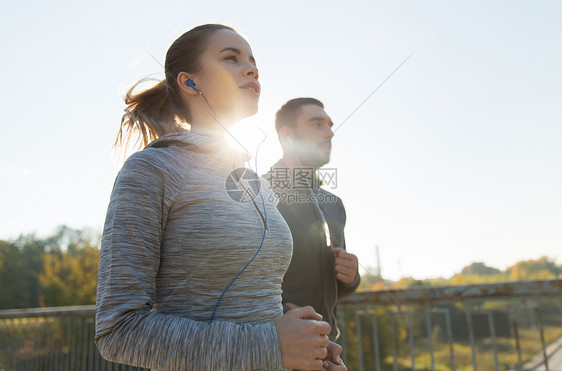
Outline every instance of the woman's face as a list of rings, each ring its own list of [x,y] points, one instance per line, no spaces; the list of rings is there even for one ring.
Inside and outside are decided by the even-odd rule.
[[[209,104],[215,112],[218,120],[234,122],[255,114],[257,110],[261,87],[258,81],[258,70],[249,44],[238,33],[228,30],[220,30],[213,33],[208,40],[205,51],[200,58],[201,68],[199,72],[190,74],[198,89],[203,93]]]

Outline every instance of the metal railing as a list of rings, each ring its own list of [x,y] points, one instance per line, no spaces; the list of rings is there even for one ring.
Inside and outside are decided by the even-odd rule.
[[[17,309],[13,310],[0,310],[0,371],[108,371],[121,370],[134,371],[136,367],[109,362],[103,359],[99,353],[94,343],[94,329],[95,305],[66,307]]]
[[[361,292],[342,300],[338,306],[342,345],[344,349],[343,357],[358,370],[470,370],[562,370],[562,364],[549,365],[549,357],[557,351],[562,352],[562,280],[546,280],[451,286],[427,287]],[[439,364],[436,359],[437,352],[440,358]]]
[[[342,300],[338,308],[339,323],[342,335],[339,341],[345,350],[342,356],[350,370],[400,371],[407,370],[519,370],[562,370],[559,366],[549,365],[549,356],[562,348],[562,280],[550,280],[455,286],[432,287],[360,292]],[[135,370],[132,366],[121,365],[103,360],[93,343],[95,306],[0,310],[0,371],[16,371]]]

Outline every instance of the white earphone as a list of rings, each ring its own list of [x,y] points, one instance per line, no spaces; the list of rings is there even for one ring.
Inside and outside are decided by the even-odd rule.
[[[294,143],[291,137],[290,136],[286,136],[284,139],[285,143],[289,145],[290,147],[294,147]]]

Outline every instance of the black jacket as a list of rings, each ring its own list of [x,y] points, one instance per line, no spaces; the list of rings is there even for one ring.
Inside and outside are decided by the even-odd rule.
[[[283,303],[289,302],[299,306],[311,305],[332,326],[331,338],[335,339],[337,333],[336,304],[338,298],[348,295],[355,291],[361,279],[358,272],[354,281],[350,285],[336,279],[335,264],[335,254],[327,247],[326,238],[323,231],[322,217],[312,198],[317,197],[318,204],[328,223],[332,247],[345,247],[344,228],[346,220],[345,208],[340,198],[325,190],[318,187],[316,180],[312,187],[281,187],[282,182],[276,182],[274,169],[285,167],[280,160],[265,177],[271,185],[273,190],[279,197],[278,209],[289,226],[293,237],[293,256],[289,267],[284,277],[282,286],[283,292]],[[288,307],[284,304],[284,310],[288,311]]]

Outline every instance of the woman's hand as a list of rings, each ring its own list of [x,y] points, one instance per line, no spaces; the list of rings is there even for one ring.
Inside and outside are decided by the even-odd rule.
[[[330,324],[322,321],[322,316],[314,311],[313,307],[307,306],[290,310],[285,315],[275,322],[276,327],[281,346],[281,350],[283,359],[283,367],[291,369],[308,370],[324,370],[324,359],[329,356],[329,352],[330,342],[328,336],[331,330]],[[338,370],[332,368],[329,370]]]

